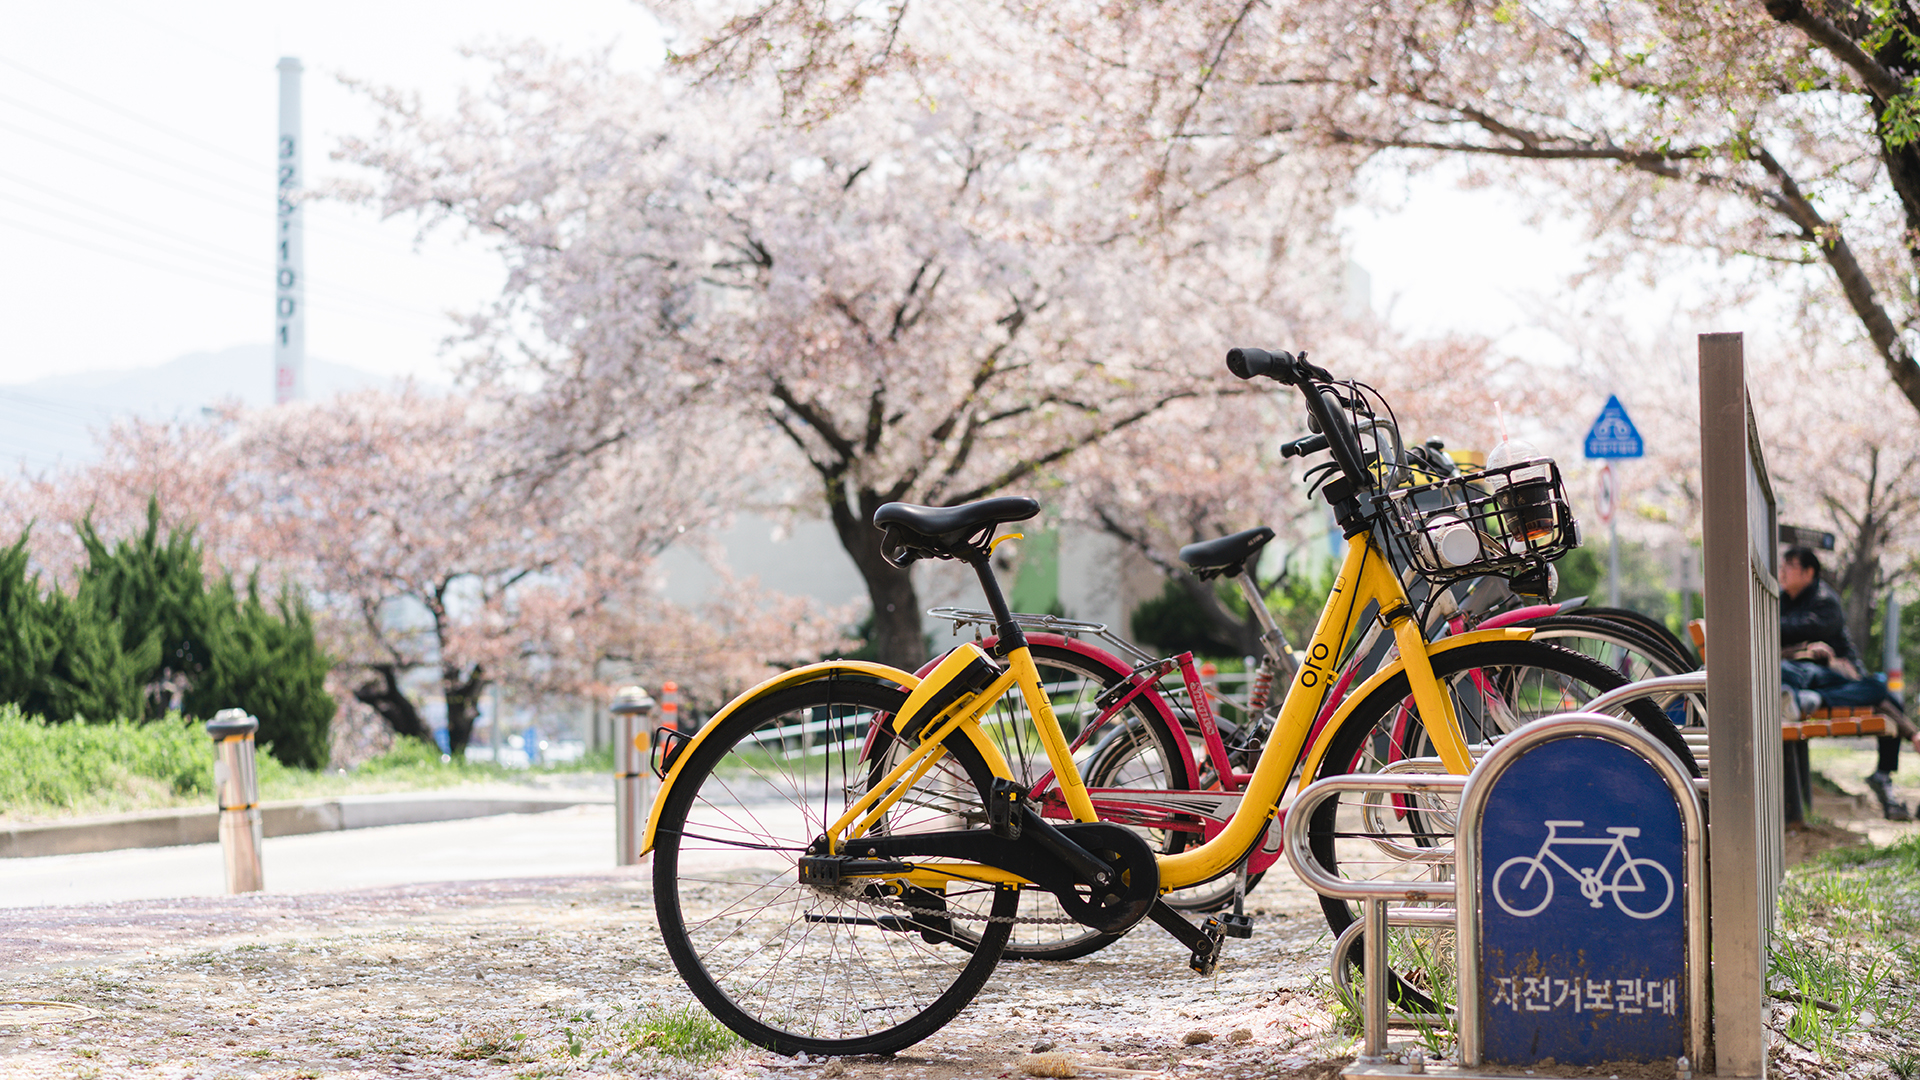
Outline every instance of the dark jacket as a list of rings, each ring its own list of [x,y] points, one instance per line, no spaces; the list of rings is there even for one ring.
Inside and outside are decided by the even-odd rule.
[[[1823,580],[1816,580],[1812,586],[1803,590],[1797,598],[1781,594],[1781,646],[1786,647],[1813,641],[1826,642],[1833,650],[1836,657],[1858,664],[1859,658],[1847,629],[1843,606],[1837,592]]]

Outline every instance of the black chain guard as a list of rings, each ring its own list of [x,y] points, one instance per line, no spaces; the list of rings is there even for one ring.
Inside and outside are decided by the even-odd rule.
[[[850,843],[842,858],[847,860],[951,858],[975,862],[1013,873],[1056,895],[1067,915],[1089,927],[1111,933],[1125,932],[1146,917],[1160,890],[1155,854],[1143,838],[1126,827],[1102,822],[1060,824],[1057,831],[1115,868],[1114,880],[1105,886],[1083,879],[1027,830],[1018,838],[997,837],[985,829],[864,837]]]
[[[1159,894],[1158,866],[1152,849],[1141,836],[1126,827],[1102,822],[1062,824],[1056,827],[1067,837],[1116,868],[1116,880],[1108,886],[1084,886],[1065,891],[1050,887],[1068,915],[1084,925],[1110,933],[1126,932],[1145,918]]]

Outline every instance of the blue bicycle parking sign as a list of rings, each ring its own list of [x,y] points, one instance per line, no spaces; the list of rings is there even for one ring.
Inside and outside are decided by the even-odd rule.
[[[1608,459],[1639,458],[1644,455],[1644,442],[1617,396],[1611,394],[1585,439],[1584,454],[1587,459]]]
[[[1566,1065],[1619,1060],[1671,1060],[1686,1052],[1687,1010],[1684,832],[1681,810],[1665,779],[1650,763],[1624,745],[1591,736],[1568,735],[1531,746],[1494,778],[1480,821],[1481,993],[1485,1060],[1491,1064],[1526,1065],[1551,1057]]]

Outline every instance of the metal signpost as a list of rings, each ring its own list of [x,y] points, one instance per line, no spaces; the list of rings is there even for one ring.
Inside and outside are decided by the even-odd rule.
[[[1784,792],[1779,715],[1779,589],[1776,577],[1776,504],[1746,390],[1742,334],[1718,333],[1699,336],[1702,474],[1703,608],[1709,631],[1705,648],[1707,733],[1711,754],[1709,861],[1713,957],[1713,1073],[1720,1077],[1763,1077],[1767,1074],[1766,980],[1768,944],[1783,867]]]
[[[1644,457],[1643,440],[1617,397],[1611,394],[1584,440],[1585,458],[1607,461]],[[1611,464],[1601,467],[1601,518],[1609,526],[1609,605],[1617,608],[1621,604],[1619,581],[1620,576],[1617,531],[1617,492]]]

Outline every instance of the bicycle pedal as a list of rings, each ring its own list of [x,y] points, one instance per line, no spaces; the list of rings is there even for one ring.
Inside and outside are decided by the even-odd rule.
[[[1194,943],[1189,962],[1189,968],[1200,975],[1212,975],[1217,967],[1222,953],[1223,939],[1218,933],[1207,932],[1203,941]]]
[[[829,887],[838,887],[852,878],[904,874],[912,870],[908,863],[894,859],[859,858],[843,855],[806,855],[799,859],[799,884]]]
[[[1238,939],[1247,939],[1251,937],[1253,929],[1250,917],[1240,914],[1223,913],[1208,918],[1204,926],[1205,932]]]
[[[1210,919],[1206,927],[1196,927],[1163,901],[1157,899],[1149,910],[1149,918],[1190,948],[1189,967],[1198,974],[1211,975],[1216,968],[1221,955],[1223,935],[1214,921]]]

